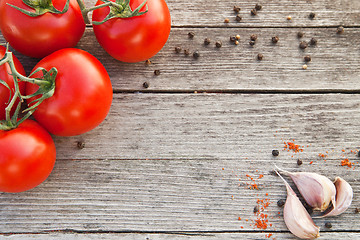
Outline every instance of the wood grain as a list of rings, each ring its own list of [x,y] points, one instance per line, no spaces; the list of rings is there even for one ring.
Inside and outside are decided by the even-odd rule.
[[[61,234],[56,233],[52,234],[20,235],[3,236],[3,240],[44,240],[42,239],[51,240],[66,240],[70,239],[77,240],[116,240],[120,239],[125,240],[194,240],[211,240],[215,239],[232,240],[245,239],[243,240],[266,239],[264,235],[269,235],[264,233],[204,233],[182,234]],[[359,233],[322,233],[320,239],[325,239],[333,240],[338,239],[351,240],[356,239],[360,237]],[[275,238],[278,240],[282,239],[289,240],[293,240],[297,239],[292,235],[288,233],[274,233],[270,239]]]
[[[358,139],[359,133],[356,123],[360,122],[359,103],[356,94],[245,94],[115,94],[110,114],[104,122],[98,128],[84,135],[68,138],[56,137],[57,153],[58,159],[246,159],[271,159],[271,153],[272,149],[284,150],[284,141],[291,141],[302,146],[304,152],[298,153],[284,151],[278,158],[289,159],[303,158],[309,161],[319,159],[318,153],[327,153],[329,159],[341,159],[342,149],[346,150],[346,155],[359,147]],[[81,150],[76,148],[77,141],[85,142],[85,148]],[[348,157],[355,158],[354,153]]]

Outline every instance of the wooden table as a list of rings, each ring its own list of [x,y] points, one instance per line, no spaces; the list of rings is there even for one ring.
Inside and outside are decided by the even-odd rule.
[[[113,105],[107,119],[95,130],[77,137],[54,137],[57,148],[57,162],[51,176],[40,186],[30,191],[17,194],[0,193],[0,239],[92,239],[149,239],[153,240],[176,239],[269,239],[296,239],[286,228],[277,201],[286,197],[285,187],[279,178],[270,173],[275,164],[291,171],[309,171],[323,174],[332,179],[340,175],[351,184],[354,190],[353,204],[345,213],[337,217],[314,220],[321,229],[321,239],[360,239],[360,214],[355,214],[355,209],[360,207],[359,135],[360,111],[359,88],[360,68],[360,0],[273,0],[263,1],[241,0],[237,1],[223,0],[167,0],[172,16],[172,30],[167,44],[147,65],[143,62],[132,64],[121,63],[111,58],[96,42],[91,26],[87,27],[85,34],[78,46],[96,56],[108,70],[114,89]],[[259,216],[252,212],[259,199],[271,204],[262,212],[268,215],[267,229],[258,229],[254,222]],[[201,56],[197,59],[174,51],[176,46],[193,51],[198,50]],[[37,61],[16,53],[29,73]],[[308,41],[315,37],[319,42],[303,50],[299,48],[299,41]],[[234,4],[241,7],[242,22],[235,21]],[[229,37],[238,33],[241,37],[239,45],[231,44]],[[256,16],[249,15],[257,2],[263,6]],[[299,145],[302,151],[296,152],[287,148],[289,142]],[[353,169],[341,165],[341,160],[348,158],[354,165]],[[255,46],[249,46],[250,34],[258,34]],[[312,59],[303,70],[305,55],[310,55]],[[203,45],[204,37],[213,40],[209,46]],[[279,157],[272,156],[272,149],[280,150]],[[339,25],[345,26],[342,34],[336,33]],[[79,141],[85,143],[85,149],[76,148]],[[273,36],[279,36],[279,42],[275,44],[271,41]],[[222,41],[222,48],[216,48],[214,41]],[[300,39],[296,36],[300,30],[306,35]],[[258,53],[263,54],[263,61],[256,60]],[[196,33],[193,39],[188,38],[189,31]],[[91,7],[96,1],[88,0],[86,4]],[[154,70],[161,70],[160,76],[154,76]],[[325,222],[331,222],[332,228],[325,228]],[[146,89],[142,86],[145,81],[151,85]],[[304,162],[301,166],[296,165],[299,158]],[[310,13],[316,13],[314,20],[309,18]],[[227,17],[231,23],[223,23]]]

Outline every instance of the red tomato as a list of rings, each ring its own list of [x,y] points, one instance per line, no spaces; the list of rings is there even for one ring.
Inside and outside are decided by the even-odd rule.
[[[162,49],[166,42],[170,33],[171,27],[171,20],[169,10],[164,0],[147,0],[148,12],[142,15],[128,18],[113,18],[102,24],[98,25],[93,25],[94,32],[99,43],[112,57],[124,62],[136,62],[143,61],[152,57]],[[100,22],[106,17],[110,10],[110,8],[108,7],[98,9],[93,12],[92,20]],[[130,0],[130,6],[132,10],[136,9],[144,0]],[[96,4],[97,5],[104,3],[99,0]],[[145,5],[140,11],[145,11]]]
[[[5,109],[10,101],[9,96],[10,98],[10,90],[4,86],[5,85],[0,84],[0,120],[5,120]],[[11,71],[9,65],[7,63],[0,66],[0,79],[6,82],[9,86],[11,90],[11,96],[13,96],[14,90],[14,82],[13,77],[9,74],[11,74]],[[23,67],[17,58],[13,55],[14,64],[16,69],[20,74],[25,75],[25,71]],[[26,93],[25,92],[25,82],[19,82],[19,89],[22,94]],[[0,59],[4,57],[6,49],[5,47],[1,46],[0,47]],[[17,105],[18,101],[17,101],[12,109],[12,113],[14,112]]]
[[[56,152],[55,145],[49,133],[44,130],[39,124],[31,120],[25,120],[18,128],[7,131],[0,130],[0,191],[5,192],[22,192],[34,188],[44,181],[50,174],[55,163],[56,157]]]
[[[97,126],[104,120],[108,113],[112,102],[112,87],[110,79],[103,65],[92,55],[80,49],[69,48],[57,51],[41,60],[34,68],[42,67],[49,70],[53,67],[57,68],[58,72],[55,82],[55,92],[53,96],[43,101],[33,115],[40,124],[51,133],[60,136],[72,136],[81,134],[91,130]],[[27,95],[34,93],[39,87],[33,84],[27,83],[26,88]],[[40,71],[31,77],[39,77],[43,74]],[[33,100],[32,98],[28,102]]]
[[[32,57],[41,58],[46,56],[55,51],[63,48],[74,47],[78,42],[82,36],[85,30],[85,23],[82,16],[80,8],[76,1],[77,0],[70,0],[70,5],[68,11],[63,14],[46,13],[37,17],[31,17],[6,4],[8,3],[29,11],[33,11],[32,9],[23,3],[23,0],[0,0],[0,29],[4,37],[14,49],[25,55]],[[66,0],[51,0],[55,8],[61,11],[65,7]]]

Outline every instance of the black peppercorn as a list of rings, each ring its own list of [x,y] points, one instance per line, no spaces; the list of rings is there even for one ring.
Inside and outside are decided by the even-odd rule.
[[[360,157],[360,149],[358,152],[358,157]]]
[[[241,8],[237,6],[234,6],[233,10],[237,13],[240,12]]]
[[[180,48],[182,47],[177,46],[176,48],[175,46],[175,51],[176,53],[180,53],[182,49]]]
[[[359,208],[355,208],[354,212],[357,214],[360,213],[360,209]]]
[[[197,50],[193,52],[193,57],[195,58],[199,58],[200,56],[200,54],[198,50]]]
[[[337,34],[342,34],[344,31],[344,27],[343,26],[339,26],[337,29]]]
[[[300,48],[303,49],[304,49],[308,47],[308,43],[304,41],[301,41],[299,45]]]
[[[263,58],[263,54],[260,53],[257,55],[257,58],[260,62]]]
[[[188,35],[188,37],[192,39],[193,37],[194,39],[195,33],[193,32],[189,32]]]
[[[256,4],[255,7],[255,9],[259,11],[260,10],[262,9],[262,5],[258,4]]]
[[[209,38],[205,38],[204,40],[204,44],[207,45],[208,45],[212,42],[211,41]]]
[[[85,143],[82,141],[78,141],[77,144],[78,149],[83,149],[85,147]]]
[[[310,13],[309,16],[310,19],[314,19],[316,15],[315,13]]]
[[[259,206],[258,205],[254,207],[253,212],[255,213],[259,212]]]
[[[156,70],[153,72],[155,73],[153,74],[157,76],[160,75],[160,70]]]
[[[152,63],[151,60],[147,59],[145,62],[145,64],[150,65]]]
[[[258,15],[257,14],[257,10],[256,9],[252,9],[250,12],[252,16]]]
[[[280,201],[279,199],[277,203],[278,207],[283,207],[285,204],[285,200],[284,199],[280,199]]]
[[[255,44],[255,41],[249,41],[249,45],[252,46],[256,45]]]
[[[277,150],[272,150],[272,155],[274,156],[278,156],[279,155],[279,151]]]
[[[256,34],[252,34],[250,37],[250,40],[255,41],[257,40],[257,35]]]
[[[310,45],[316,45],[317,43],[317,39],[313,38],[311,38],[310,43]]]
[[[149,87],[149,83],[148,82],[144,82],[143,85],[144,88],[148,88]]]
[[[297,165],[300,165],[298,166],[302,165],[303,161],[300,159],[297,160]]]
[[[236,21],[239,22],[243,19],[242,18],[239,14],[236,16]]]
[[[221,48],[222,46],[222,42],[220,41],[216,41],[215,45],[216,45],[217,48]]]
[[[230,36],[230,40],[231,42],[235,42],[237,40],[236,37],[237,36]]]
[[[298,32],[297,35],[298,38],[302,38],[304,35],[304,33],[302,32]]]
[[[310,62],[311,61],[311,57],[308,55],[304,57],[304,61],[306,62]]]
[[[188,49],[184,49],[184,54],[186,55],[190,55],[190,50]]]
[[[332,224],[330,222],[326,222],[325,225],[326,228],[332,228]]]
[[[277,43],[279,41],[279,37],[277,36],[273,37],[272,36],[272,41],[273,43]]]

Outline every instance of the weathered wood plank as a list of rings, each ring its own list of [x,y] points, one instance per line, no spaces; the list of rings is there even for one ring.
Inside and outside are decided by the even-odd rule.
[[[271,154],[272,149],[278,149],[283,153],[278,157],[290,160],[292,155],[295,162],[297,158],[302,158],[308,161],[319,159],[318,154],[328,151],[329,159],[340,159],[344,148],[349,155],[350,150],[355,150],[359,147],[357,125],[360,119],[358,95],[348,94],[326,94],[322,95],[312,94],[303,95],[291,94],[115,94],[111,111],[105,122],[96,129],[84,135],[68,138],[56,137],[57,155],[58,159],[233,159],[267,159]],[[293,141],[294,138],[296,144],[303,146],[303,152],[299,153],[283,152],[284,141]],[[77,141],[85,141],[85,148],[80,150],[76,148]]]
[[[289,170],[315,171],[326,175],[332,179],[338,175],[343,176],[354,188],[354,202],[348,211],[337,217],[314,220],[323,231],[330,231],[323,226],[328,221],[333,224],[331,231],[355,231],[360,230],[360,221],[355,220],[360,216],[354,213],[354,209],[360,205],[360,194],[359,169],[351,170],[339,166],[337,161],[329,160],[325,163],[314,165],[305,164],[299,168],[285,160],[273,160],[269,157],[245,160],[138,160],[70,160],[58,161],[52,174],[43,184],[32,190],[17,194],[0,193],[0,233],[21,233],[59,230],[133,232],[141,231],[158,232],[168,231],[172,232],[209,231],[264,231],[255,227],[254,222],[257,218],[253,211],[258,199],[267,199],[270,204],[262,213],[268,214],[268,231],[287,231],[282,218],[282,209],[277,206],[277,201],[286,196],[285,187],[280,179],[268,172],[275,163]],[[246,175],[252,176],[259,190],[250,190],[248,184],[253,183]]]
[[[217,239],[230,240],[237,239],[249,240],[260,239],[264,239],[265,233],[201,233],[196,233],[187,235],[177,234],[64,234],[54,233],[52,234],[44,234],[28,235],[30,234],[19,235],[3,236],[3,240],[44,240],[42,239],[51,240],[66,240],[70,239],[75,240],[104,240],[102,239],[110,240],[117,239],[128,240],[185,240],[189,239],[190,240]],[[360,233],[337,233],[321,233],[321,239],[335,240],[342,239],[347,240],[351,240],[360,238]],[[293,240],[298,239],[287,233],[274,233],[270,238],[270,239],[274,238],[278,240],[282,239],[289,240]]]
[[[78,47],[95,55],[105,66],[111,77],[114,89],[119,90],[144,91],[143,84],[146,80],[151,86],[147,90],[158,91],[190,91],[201,90],[205,91],[238,90],[335,90],[359,90],[358,79],[360,75],[360,57],[359,53],[360,39],[360,28],[346,29],[344,34],[338,35],[335,28],[323,29],[197,29],[186,28],[182,29],[173,29],[168,42],[162,50],[152,59],[153,63],[148,66],[143,62],[132,64],[121,63],[111,57],[99,46],[91,29],[87,30]],[[319,40],[317,46],[311,46],[304,50],[300,50],[297,35],[298,30],[305,32],[304,40],[308,41],[313,37]],[[177,55],[174,50],[175,46],[180,46],[184,49],[188,48],[192,51],[199,50],[201,55],[196,61],[191,55],[187,57],[182,53]],[[37,61],[17,54],[29,73]],[[242,38],[238,47],[230,43],[229,36],[239,34]],[[312,59],[306,71],[302,69],[305,55],[310,55]],[[250,34],[258,34],[258,40],[254,47],[249,46]],[[205,37],[211,38],[213,42],[210,46],[204,46],[203,41]],[[224,43],[222,49],[217,49],[214,45],[216,40],[220,40]],[[191,30],[197,34],[193,40],[188,39],[187,34]],[[271,42],[271,38],[276,35],[281,39],[276,45]],[[261,53],[265,56],[261,62],[257,60],[257,53]],[[156,68],[162,72],[158,77],[153,74]]]
[[[273,0],[269,1],[241,0],[221,0],[223,1],[205,0],[188,1],[184,0],[166,0],[171,13],[173,26],[218,26],[225,27],[229,26],[233,27],[237,26],[244,27],[279,27],[288,26],[292,27],[297,26],[315,26],[335,26],[339,25],[354,26],[359,26],[360,20],[360,5],[359,1],[347,0],[319,0],[315,1],[303,0],[294,1],[290,0]],[[240,23],[235,20],[236,15],[233,10],[233,5],[237,5],[241,7],[240,15],[243,17]],[[263,7],[256,16],[252,16],[250,12],[255,6],[256,3],[260,3]],[[86,0],[87,6],[93,6],[97,0]],[[316,14],[315,18],[311,20],[308,15],[312,12]],[[229,18],[230,24],[224,24],[224,18]],[[291,16],[292,20],[288,21],[286,16]]]

